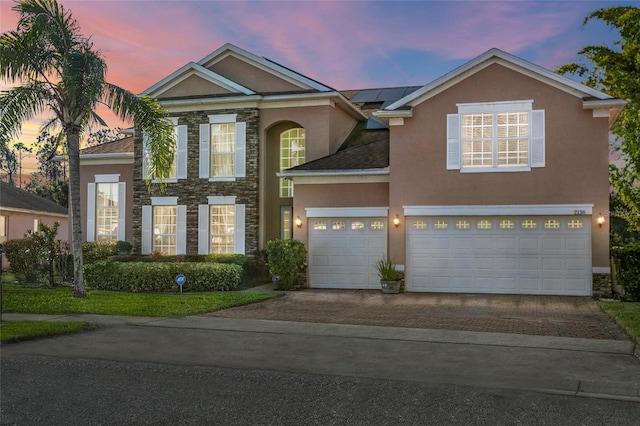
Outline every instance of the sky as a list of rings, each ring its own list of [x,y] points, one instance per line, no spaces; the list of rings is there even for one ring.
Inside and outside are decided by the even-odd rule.
[[[426,84],[490,49],[496,47],[551,70],[579,59],[577,52],[586,45],[611,44],[619,38],[618,32],[595,20],[583,25],[584,18],[594,10],[622,5],[640,5],[640,1],[482,1],[253,1],[75,0],[58,0],[64,7],[71,10],[85,36],[90,36],[96,48],[101,51],[108,65],[107,80],[138,94],[192,60],[197,62],[227,42],[274,61],[339,90]],[[15,30],[18,17],[12,9],[14,1],[0,0],[0,32]],[[38,133],[40,122],[36,120],[24,125],[20,142],[30,143]],[[113,128],[124,125],[105,110],[99,112]],[[7,88],[9,83],[0,81],[0,90]]]

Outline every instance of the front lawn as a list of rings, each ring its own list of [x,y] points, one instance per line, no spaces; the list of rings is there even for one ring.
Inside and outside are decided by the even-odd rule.
[[[597,301],[602,310],[610,316],[637,344],[640,344],[640,303],[624,302],[611,302]]]
[[[45,288],[47,287],[31,288],[3,283],[2,313],[58,314],[97,314],[131,316],[147,316],[156,317],[181,316],[215,311],[236,306],[244,305],[273,298],[277,294],[262,292],[224,292],[202,293],[166,294],[130,293],[107,291],[88,291],[86,299],[73,298],[73,289],[68,287]]]
[[[97,326],[82,322],[53,322],[31,321],[4,321],[0,323],[0,342],[7,343],[34,339],[37,338],[73,333],[81,331],[90,330],[97,328]]]

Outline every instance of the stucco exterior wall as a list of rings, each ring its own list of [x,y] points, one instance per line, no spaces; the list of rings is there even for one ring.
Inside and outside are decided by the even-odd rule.
[[[159,99],[176,97],[193,96],[204,96],[209,95],[213,96],[220,95],[229,95],[231,92],[219,86],[213,84],[197,76],[193,75],[162,93]]]
[[[7,216],[7,240],[20,239],[24,238],[25,233],[30,230],[34,231],[34,220],[39,219],[44,224],[51,227],[56,221],[61,222],[56,239],[66,242],[70,241],[69,236],[69,217],[58,215],[51,215],[44,212],[32,212],[9,210],[0,208],[0,215]],[[3,253],[2,260],[2,268],[6,270],[11,266]]]
[[[95,182],[95,176],[103,174],[108,175],[119,174],[119,182],[126,182],[126,199],[125,236],[125,240],[129,242],[133,242],[133,229],[134,215],[133,211],[134,199],[134,189],[133,185],[134,179],[134,169],[133,164],[118,164],[102,165],[98,164],[88,165],[85,164],[80,167],[81,208],[81,217],[83,242],[87,240],[87,184]]]
[[[293,238],[300,240],[307,245],[308,241],[308,223],[305,208],[338,207],[387,207],[389,203],[389,183],[339,183],[337,184],[306,184],[294,186],[295,194],[293,209],[293,218],[300,217],[303,224],[301,228],[293,227]]]
[[[583,110],[582,99],[499,65],[494,64],[413,108],[413,118],[405,119],[404,126],[391,126],[390,169],[390,216],[398,214],[402,217],[402,207],[409,205],[512,205],[535,204],[594,204],[592,221],[593,267],[608,267],[608,226],[598,227],[595,221],[600,212],[608,213],[608,118],[592,118],[592,112]],[[546,167],[523,172],[462,173],[458,170],[446,170],[446,115],[458,113],[457,103],[495,102],[533,99],[533,110],[545,110],[545,131]],[[391,255],[404,262],[404,233],[402,229],[392,230],[389,237]]]

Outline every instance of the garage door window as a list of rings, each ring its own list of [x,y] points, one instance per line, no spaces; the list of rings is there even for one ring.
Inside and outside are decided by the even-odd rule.
[[[514,226],[514,221],[507,219],[500,221],[499,228],[502,229],[514,229],[515,225]]]
[[[480,229],[490,229],[492,228],[492,224],[491,221],[487,220],[481,220],[477,222],[477,228]]]
[[[460,220],[458,221],[457,221],[455,226],[457,230],[458,229],[466,230],[470,229],[470,224],[468,220]]]
[[[448,229],[448,224],[446,221],[438,220],[434,222],[434,229],[441,230]]]
[[[412,227],[413,225],[413,229],[420,230],[426,229],[427,227],[427,225],[425,221],[417,220],[419,221],[414,221]]]
[[[354,230],[364,230],[365,228],[365,226],[363,222],[357,221],[355,221],[351,223],[351,229]]]
[[[373,221],[370,226],[371,229],[374,230],[384,230],[384,222],[380,221]]]
[[[327,229],[327,225],[326,222],[320,221],[316,222],[314,222],[313,229],[316,230],[325,230]]]
[[[536,229],[537,227],[537,222],[534,220],[523,220],[521,224],[522,229]]]
[[[582,229],[583,227],[583,221],[578,219],[573,219],[575,220],[570,220],[568,223],[568,228],[571,229]]]
[[[344,230],[345,228],[345,223],[341,221],[335,221],[337,222],[333,222],[332,227],[333,230]]]
[[[545,229],[559,229],[560,227],[560,222],[554,219],[548,219],[550,220],[546,220],[544,225]]]

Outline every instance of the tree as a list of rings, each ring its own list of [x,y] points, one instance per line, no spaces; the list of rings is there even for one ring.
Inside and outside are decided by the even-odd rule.
[[[57,221],[50,227],[42,223],[39,224],[39,230],[28,231],[25,237],[32,239],[35,248],[39,253],[47,272],[48,280],[50,286],[55,287],[54,274],[54,269],[56,260],[61,249],[60,250],[61,241],[56,239],[60,223]]]
[[[17,160],[14,152],[7,146],[0,146],[0,167],[6,174],[7,178],[7,182],[15,186],[14,177],[17,171]]]
[[[28,191],[50,200],[64,207],[68,207],[68,190],[69,186],[66,174],[66,161],[52,161],[53,155],[62,155],[62,152],[58,152],[59,140],[60,135],[56,136],[43,131],[38,137],[35,143],[35,148],[39,166],[37,171],[31,175],[31,179],[25,188]]]
[[[18,151],[18,187],[22,189],[22,164],[23,156],[25,152],[30,153],[32,152],[32,148],[28,147],[23,143],[21,142],[17,142],[19,143],[14,144],[14,149]]]
[[[29,120],[46,111],[52,111],[55,118],[46,126],[55,122],[60,125],[64,134],[69,161],[70,195],[72,235],[72,249],[74,261],[74,293],[76,297],[86,297],[82,270],[82,235],[80,211],[80,187],[79,146],[81,134],[86,131],[90,123],[106,124],[94,111],[99,103],[106,105],[122,120],[134,122],[147,138],[150,163],[148,171],[162,181],[166,181],[171,169],[175,147],[175,140],[172,123],[166,118],[166,112],[156,100],[149,97],[139,97],[128,91],[106,81],[106,62],[90,40],[81,34],[79,25],[70,12],[54,0],[20,0],[12,9],[19,14],[17,29],[0,35],[0,78],[16,85],[10,89],[0,93],[0,110],[4,111],[0,119],[0,146],[5,145],[11,137],[15,137],[19,134],[22,122]]]
[[[610,27],[618,30],[621,37],[612,47],[604,45],[583,47],[578,53],[582,57],[580,62],[567,64],[558,68],[557,72],[561,74],[572,74],[582,77],[586,85],[602,90],[613,96],[627,101],[627,105],[612,128],[612,132],[616,135],[625,165],[621,168],[612,165],[610,174],[612,185],[625,208],[619,210],[631,229],[640,232],[640,8],[628,6],[620,6],[596,10],[585,18],[584,25],[594,19],[601,20]]]
[[[111,142],[122,138],[122,129],[118,128],[113,129],[102,129],[95,132],[90,133],[87,139],[87,146],[93,146],[100,145],[104,143]]]

